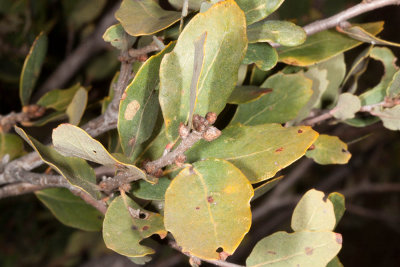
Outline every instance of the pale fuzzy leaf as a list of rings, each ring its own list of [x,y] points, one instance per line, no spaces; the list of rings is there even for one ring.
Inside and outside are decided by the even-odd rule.
[[[207,38],[205,46],[203,64],[197,89],[198,94],[195,103],[194,113],[203,116],[208,112],[218,113],[222,111],[237,81],[238,70],[246,50],[247,44],[244,14],[233,0],[229,0],[213,5],[207,12],[197,14],[188,24],[180,35],[174,50],[163,58],[160,70],[160,87],[159,98],[165,122],[168,139],[174,142],[178,137],[179,123],[188,123],[190,110],[190,86],[192,81],[195,49],[194,43],[203,33],[207,31]]]
[[[151,35],[164,29],[168,27],[173,24],[179,20],[181,16],[181,12],[169,11],[165,10],[161,8],[155,0],[123,0],[120,7],[115,14],[115,16],[120,22],[126,32],[133,36]]]
[[[71,102],[67,108],[66,113],[69,118],[69,122],[74,125],[78,125],[80,122],[83,115],[85,111],[88,99],[88,93],[85,88],[81,87],[75,94]]]
[[[160,214],[151,212],[143,209],[131,199],[126,197],[125,201],[121,195],[113,200],[107,210],[103,225],[103,238],[105,243],[108,248],[122,255],[130,257],[142,257],[149,254],[153,254],[155,250],[140,244],[141,240],[157,233],[161,238],[165,237],[167,233],[164,228],[162,216]],[[132,214],[133,211],[136,214]]]
[[[392,81],[389,84],[388,88],[387,89],[387,96],[390,98],[398,97],[400,94],[400,70],[394,74]]]
[[[245,125],[254,125],[266,123],[284,123],[297,117],[299,112],[310,99],[312,95],[312,84],[311,80],[306,78],[302,73],[290,74],[277,73],[277,74],[271,76],[260,86],[263,88],[271,88],[273,92],[264,95],[252,102],[239,105],[237,110],[232,120],[231,124],[237,123],[241,123]]]
[[[313,159],[317,163],[322,165],[333,164],[347,164],[351,157],[351,155],[348,149],[347,144],[342,141],[336,136],[323,135],[319,135],[318,139],[313,143],[313,149],[311,149],[306,152],[306,156]]]
[[[220,255],[216,250],[221,247],[229,256],[233,253],[250,228],[251,222],[250,200],[253,195],[253,188],[242,172],[230,163],[219,159],[213,159],[194,163],[192,167],[188,167],[181,171],[172,181],[165,195],[164,223],[167,230],[172,233],[178,245],[182,247],[182,251],[204,259],[219,259]]]
[[[323,192],[312,189],[305,194],[303,196],[296,206],[292,216],[291,225],[292,229],[296,232],[307,230],[312,231],[333,230],[335,226],[336,222],[333,204],[330,200],[324,200],[325,195]]]
[[[308,126],[291,127],[285,128],[278,124],[264,124],[253,126],[246,126],[238,124],[228,127],[223,130],[221,136],[212,142],[200,141],[195,145],[186,153],[188,162],[193,162],[204,159],[213,158],[218,158],[228,160],[241,170],[252,183],[257,183],[268,179],[272,177],[280,170],[284,168],[303,156],[312,143],[317,139],[318,133],[314,131]]]
[[[400,105],[398,105],[392,108],[386,108],[382,110],[374,110],[372,114],[380,118],[382,121],[385,128],[396,131],[396,130],[400,130]]]
[[[103,37],[104,41],[108,42],[113,46],[116,48],[121,50],[130,48],[134,43],[136,40],[136,38],[128,35],[126,34],[124,29],[120,23],[110,26],[103,35]]]
[[[303,66],[307,66],[327,60],[337,55],[353,48],[363,43],[353,39],[334,30],[326,30],[309,36],[305,42],[302,45],[294,47],[278,47],[279,61],[292,65]],[[383,22],[374,22],[372,23],[359,24],[359,26],[374,35],[378,34],[383,28]]]
[[[345,120],[349,119],[354,118],[356,113],[360,110],[361,106],[361,102],[359,98],[356,96],[350,93],[344,93],[339,96],[337,105],[332,111],[332,115],[336,118],[340,120]]]
[[[338,254],[342,246],[342,235],[328,231],[302,231],[293,233],[277,232],[263,239],[257,243],[246,262],[246,267],[268,267],[272,266],[277,267],[298,266],[323,267]]]
[[[302,28],[290,22],[286,21],[278,21],[268,20],[255,23],[247,28],[249,43],[264,42],[269,42],[278,43],[284,46],[297,46],[302,44],[306,39],[306,34]]]

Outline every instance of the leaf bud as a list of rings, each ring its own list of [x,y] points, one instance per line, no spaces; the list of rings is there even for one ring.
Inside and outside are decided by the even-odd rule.
[[[213,127],[209,127],[202,135],[203,139],[209,142],[214,140],[218,138],[221,134],[221,131],[217,129],[218,128],[211,126]]]
[[[189,135],[190,131],[187,126],[182,123],[180,123],[179,128],[179,134],[182,139],[188,138],[186,137]]]
[[[217,118],[217,114],[213,112],[208,112],[206,115],[205,119],[206,117],[206,119],[210,125],[214,124]]]

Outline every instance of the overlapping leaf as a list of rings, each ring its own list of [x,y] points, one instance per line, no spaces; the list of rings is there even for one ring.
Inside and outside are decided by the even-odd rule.
[[[136,40],[136,38],[128,35],[126,34],[124,29],[120,23],[110,26],[103,35],[103,37],[104,41],[109,42],[111,45],[120,50],[127,49],[131,47],[134,43]]]
[[[232,163],[241,170],[252,183],[263,181],[274,176],[280,170],[291,164],[305,154],[306,151],[316,139],[319,135],[308,126],[291,127],[285,128],[278,124],[264,124],[253,126],[246,126],[238,124],[228,127],[222,131],[222,135],[217,139],[210,143],[204,141],[200,141],[187,152],[187,157],[189,162],[194,162],[202,159],[213,158],[218,158],[227,160]]]
[[[339,96],[337,105],[336,106],[332,111],[333,116],[338,119],[340,120],[344,120],[354,118],[356,113],[360,110],[361,106],[361,102],[359,98],[356,96],[350,93],[344,93]]]
[[[6,133],[0,131],[0,162],[3,157],[8,154],[9,155],[9,159],[12,160],[20,156],[24,153],[24,148],[23,141],[18,136],[14,134]]]
[[[140,69],[137,73],[134,80],[130,84],[125,91],[126,97],[120,102],[120,106],[118,122],[118,130],[121,140],[121,144],[125,154],[130,158],[132,157],[134,148],[148,139],[152,133],[157,120],[153,119],[156,118],[159,111],[158,95],[159,77],[159,69],[161,60],[165,54],[171,51],[174,45],[172,43],[161,52],[149,58]]]
[[[36,151],[44,162],[48,164],[58,172],[64,177],[72,184],[80,188],[91,195],[96,199],[100,199],[101,195],[97,188],[96,183],[96,177],[94,171],[85,160],[77,158],[65,157],[60,154],[54,149],[48,146],[42,144],[33,138],[27,135],[21,128],[15,127],[16,132]]]
[[[197,14],[185,28],[179,38],[174,50],[163,58],[160,71],[160,91],[159,98],[165,122],[167,135],[170,141],[174,141],[178,136],[178,130],[179,124],[188,122],[190,110],[190,86],[192,82],[193,70],[195,59],[195,41],[206,32],[206,38],[204,48],[204,58],[199,79],[197,83],[196,98],[194,110],[195,114],[204,115],[210,111],[218,113],[223,109],[232,91],[237,80],[238,69],[245,53],[247,42],[245,26],[246,26],[244,14],[233,0],[229,0],[213,5],[207,12]]]
[[[247,24],[249,25],[261,20],[265,18],[278,9],[283,2],[285,0],[251,0],[253,1],[245,0],[236,0],[237,3],[241,9],[245,12]]]
[[[321,62],[353,48],[361,44],[362,42],[353,39],[345,35],[332,30],[329,30],[311,35],[307,39],[302,45],[294,47],[284,47],[278,48],[279,60],[287,64],[302,66],[306,66]],[[376,22],[372,23],[367,23],[358,25],[368,32],[374,35],[378,34],[383,28],[383,22]]]
[[[140,244],[142,240],[154,234],[158,234],[161,238],[165,237],[167,233],[164,228],[163,223],[163,219],[161,215],[143,209],[130,198],[119,196],[113,200],[107,210],[103,225],[103,236],[106,246],[120,254],[130,257],[138,258],[150,254],[154,253],[154,250]]]
[[[67,89],[60,89],[52,90],[47,93],[40,98],[37,103],[39,105],[48,109],[50,108],[54,109],[58,111],[62,111],[66,110],[71,101],[78,90],[83,87],[78,83]]]
[[[161,8],[155,0],[123,0],[121,6],[117,11],[115,15],[122,25],[126,32],[133,36],[137,36],[148,35],[153,34],[162,30],[168,27],[173,24],[179,20],[181,16],[181,12],[169,11],[165,10]]]
[[[343,216],[345,211],[345,198],[342,194],[335,192],[332,193],[328,195],[328,199],[332,202],[334,209],[335,217],[336,221],[335,228]]]
[[[269,191],[278,184],[278,182],[285,176],[278,176],[280,177],[273,178],[267,181],[254,189],[254,195],[252,199],[252,201],[260,197]]]
[[[133,187],[132,191],[131,191],[134,196],[142,199],[151,200],[164,200],[165,198],[165,193],[167,189],[171,182],[168,178],[159,178],[157,184],[151,184],[144,181],[140,181],[134,184]]]
[[[88,92],[83,88],[79,88],[77,92],[75,94],[70,104],[66,109],[66,113],[69,119],[69,122],[74,125],[78,125],[80,122],[83,115],[85,111],[88,99]]]
[[[47,189],[39,191],[35,193],[38,198],[54,215],[59,221],[66,225],[86,231],[100,231],[102,227],[102,223],[104,216],[96,209],[85,202],[80,198],[72,194],[68,189],[62,188],[55,188],[53,189]]]
[[[229,255],[233,253],[249,229],[251,224],[250,200],[253,195],[253,188],[241,171],[225,160],[213,159],[194,163],[192,167],[188,167],[181,171],[174,179],[167,190],[165,198],[165,208],[164,212],[166,229],[172,233],[178,245],[182,247],[182,251],[204,259],[220,259],[219,251]]]
[[[228,98],[228,103],[233,104],[242,104],[249,103],[255,101],[259,99],[266,94],[270,94],[273,90],[268,88],[263,88],[256,86],[236,86],[229,99]]]
[[[249,64],[254,63],[262,70],[266,71],[272,69],[276,64],[278,60],[278,56],[276,50],[268,44],[266,43],[251,43],[253,44],[249,44],[246,55],[242,63],[245,64]]]
[[[313,149],[306,152],[306,156],[313,159],[317,163],[322,165],[331,164],[347,164],[351,156],[350,152],[347,149],[347,144],[342,141],[336,136],[320,135],[313,145]]]
[[[37,37],[33,43],[27,56],[24,63],[20,78],[19,88],[19,92],[20,98],[22,105],[28,105],[32,93],[40,74],[43,63],[47,52],[48,40],[46,35],[42,31]]]
[[[232,124],[237,123],[241,123],[245,125],[254,125],[266,123],[283,123],[295,118],[303,107],[309,100],[313,92],[311,91],[312,84],[311,80],[307,79],[302,73],[290,74],[277,73],[266,80],[261,86],[263,88],[271,88],[272,92],[267,94],[252,102],[239,105],[234,117],[232,120]]]
[[[375,110],[374,109],[373,114],[381,119],[385,128],[392,130],[400,130],[400,105],[396,106],[391,108],[387,108],[380,110]]]

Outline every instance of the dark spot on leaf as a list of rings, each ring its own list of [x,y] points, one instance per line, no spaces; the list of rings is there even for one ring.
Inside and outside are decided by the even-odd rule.
[[[137,228],[134,224],[133,226],[132,224],[131,229],[135,231],[136,229],[137,231]]]
[[[115,42],[120,40],[116,38],[117,39],[114,39]]]
[[[213,203],[214,201],[213,197],[212,196],[208,196],[207,199],[208,203]]]
[[[315,149],[315,145],[314,144],[312,145],[307,149],[310,150],[314,150]]]
[[[149,226],[143,226],[142,230],[145,231],[149,229]]]
[[[218,247],[216,250],[217,253],[219,253],[223,252],[223,248],[222,247]]]
[[[194,208],[197,210],[198,210],[201,208],[199,207]]]
[[[343,240],[342,235],[338,233],[334,234],[336,235],[336,241],[338,244],[342,244]]]
[[[100,220],[104,219],[103,218],[103,217],[99,215],[97,218]]]
[[[94,150],[93,151],[96,155],[97,152]]]
[[[276,252],[274,251],[267,251],[267,255],[268,254],[276,255]]]
[[[140,212],[139,214],[139,218],[142,219],[147,219],[148,218],[148,214],[144,213],[145,212]]]
[[[306,255],[312,255],[313,253],[313,248],[309,247],[305,247],[305,251]]]
[[[276,148],[275,152],[281,152],[285,149],[282,147],[281,147],[277,149]]]
[[[300,129],[299,128],[298,133],[303,133],[303,131],[304,130]]]
[[[344,153],[347,153],[347,150],[344,149],[340,150]]]

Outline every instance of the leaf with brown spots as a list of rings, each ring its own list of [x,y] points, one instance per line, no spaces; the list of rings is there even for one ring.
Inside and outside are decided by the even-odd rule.
[[[183,252],[205,259],[220,259],[232,254],[250,228],[251,218],[250,201],[253,195],[253,188],[242,172],[230,163],[224,160],[213,159],[194,163],[192,167],[186,167],[174,178],[166,192],[165,198],[164,221],[166,229],[171,232]]]
[[[317,163],[322,165],[333,164],[347,164],[351,157],[351,153],[348,150],[347,144],[342,141],[336,136],[320,135],[313,145],[314,149],[306,151],[306,156],[313,159]]]
[[[141,66],[134,79],[128,86],[125,91],[125,97],[120,103],[118,123],[118,130],[120,137],[122,147],[125,154],[128,158],[133,159],[133,152],[136,147],[146,141],[151,135],[156,124],[156,119],[160,109],[158,101],[159,71],[161,61],[164,55],[172,50],[174,43],[170,43],[163,51],[151,57]],[[130,142],[134,138],[135,142]]]
[[[213,158],[218,158],[227,160],[232,163],[242,171],[252,183],[257,183],[268,179],[272,177],[280,170],[284,168],[303,156],[308,148],[318,138],[318,133],[307,126],[288,127],[288,128],[283,127],[279,124],[262,124],[253,126],[235,125],[228,127],[222,131],[222,135],[217,139],[210,143],[201,141],[194,145],[187,153],[188,162],[193,162],[204,159]]]
[[[157,233],[161,238],[165,237],[167,233],[164,228],[163,223],[163,219],[161,215],[143,209],[127,196],[125,202],[121,195],[113,200],[107,210],[103,225],[103,236],[106,246],[120,254],[130,257],[142,257],[146,255],[154,253],[154,251],[150,248],[140,244],[141,240]],[[134,216],[128,211],[132,209],[139,212],[139,216]],[[141,219],[140,213],[146,214],[148,215]]]
[[[294,233],[280,232],[275,233],[258,242],[249,256],[246,261],[246,266],[251,267],[267,267],[272,266],[276,267],[297,266],[326,266],[327,263],[336,256],[341,248],[340,235],[329,231],[303,231]]]

